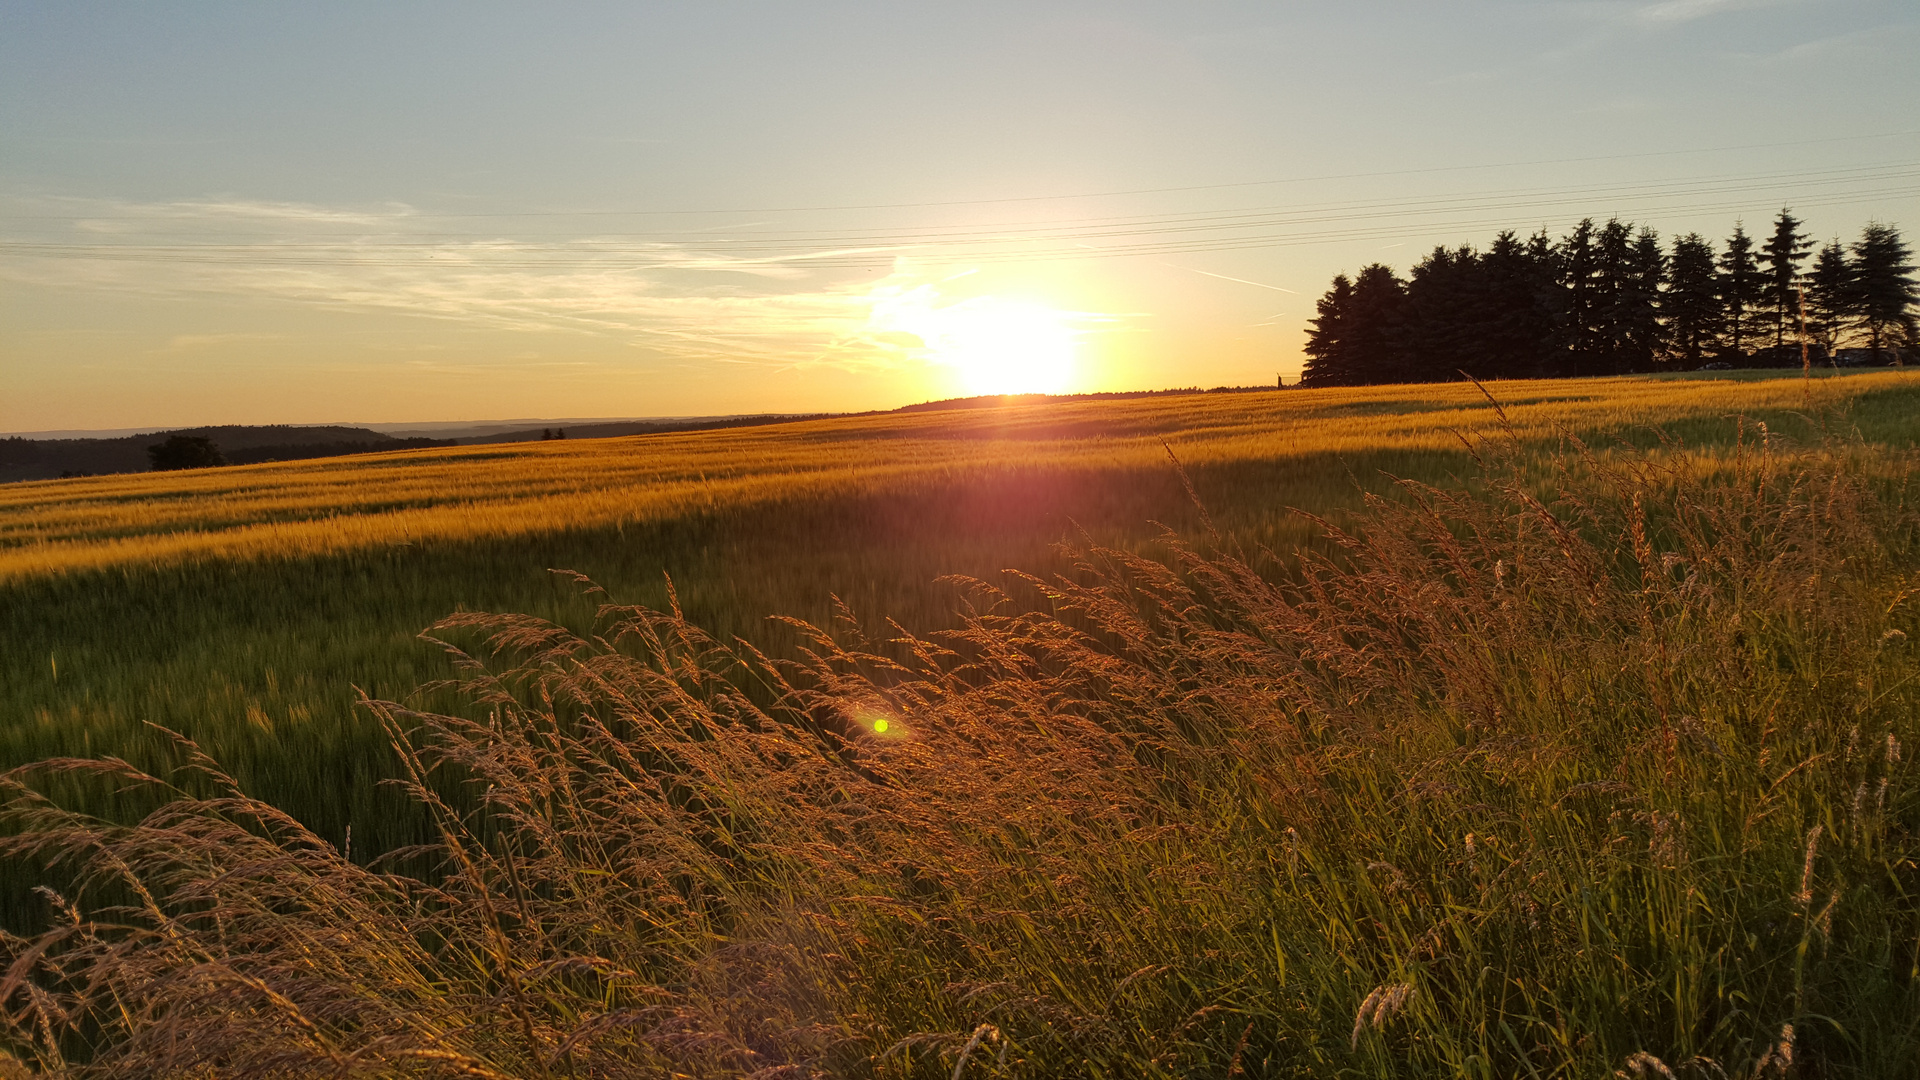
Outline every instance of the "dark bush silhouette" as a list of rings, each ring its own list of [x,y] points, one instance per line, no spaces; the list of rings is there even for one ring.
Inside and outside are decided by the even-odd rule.
[[[217,445],[209,438],[198,436],[172,435],[164,443],[147,447],[153,471],[164,471],[222,466],[229,464]]]

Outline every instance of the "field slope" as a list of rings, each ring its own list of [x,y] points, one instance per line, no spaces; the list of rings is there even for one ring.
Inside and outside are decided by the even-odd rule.
[[[1476,387],[1454,384],[1057,402],[984,409],[913,411],[747,429],[632,438],[429,450],[237,468],[15,484],[0,488],[0,582],[74,571],[242,559],[287,559],[422,542],[492,539],[641,524],[778,502],[803,503],[878,492],[910,492],[1002,473],[1137,474],[1161,469],[1169,443],[1187,465],[1201,469],[1286,461],[1453,455],[1462,434],[1494,427],[1493,407]],[[1874,443],[1910,435],[1902,409],[1917,384],[1904,372],[1812,381],[1607,379],[1493,384],[1518,437],[1544,443],[1565,432],[1600,441],[1660,428],[1675,437],[1721,442],[1733,414],[1764,420],[1852,407],[1840,420]]]
[[[8,805],[14,927],[49,925],[32,866],[56,853],[80,900],[36,943],[11,938],[10,1049],[82,1075],[851,1076],[1909,1076],[1920,1060],[1920,792],[1910,771],[1920,696],[1920,528],[1912,483],[1920,378],[1888,372],[1820,380],[1624,379],[1492,385],[1456,385],[1062,401],[846,418],[749,430],[380,457],[6,488],[0,518]],[[417,631],[467,649],[464,682],[414,691],[453,668]],[[640,607],[606,606],[550,567],[578,569]],[[130,763],[24,765],[60,751],[123,755]],[[391,875],[367,872],[371,855],[425,843]],[[198,758],[147,721],[188,733],[213,759]],[[829,636],[765,618],[782,611],[834,628]]]
[[[1474,468],[1464,440],[1506,431],[1540,453],[1575,435],[1600,448],[1668,439],[1715,447],[1754,437],[1759,425],[1804,441],[1830,436],[1909,446],[1920,429],[1920,376],[1891,372],[1812,380],[1567,380],[1492,384],[1505,416],[1472,384],[1183,395],[924,410],[743,429],[613,439],[451,448],[174,473],[0,485],[0,716],[0,763],[14,765],[61,753],[163,754],[159,724],[198,739],[249,786],[327,834],[371,852],[423,839],[421,819],[370,781],[390,773],[385,737],[354,703],[357,691],[398,700],[448,672],[440,652],[414,635],[452,610],[522,611],[581,628],[593,609],[548,569],[584,571],[622,600],[666,605],[669,578],[683,611],[710,631],[780,648],[787,639],[770,614],[830,624],[844,600],[871,630],[891,619],[916,632],[952,625],[956,597],[941,576],[1057,568],[1056,542],[1081,537],[1136,550],[1167,528],[1191,536],[1206,530],[1168,454],[1182,462],[1215,526],[1246,550],[1316,544],[1316,529],[1290,508],[1331,513],[1399,477],[1436,481]]]

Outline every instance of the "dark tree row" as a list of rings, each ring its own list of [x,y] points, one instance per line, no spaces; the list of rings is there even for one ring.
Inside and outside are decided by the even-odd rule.
[[[1310,322],[1304,384],[1343,385],[1447,380],[1464,371],[1478,378],[1581,376],[1689,369],[1707,362],[1771,365],[1799,364],[1802,318],[1813,357],[1825,362],[1845,346],[1867,347],[1869,362],[1902,362],[1905,351],[1920,347],[1920,291],[1910,250],[1894,227],[1870,223],[1850,246],[1835,240],[1814,253],[1797,219],[1783,209],[1769,237],[1758,243],[1738,225],[1721,250],[1696,233],[1676,238],[1668,249],[1653,230],[1612,219],[1600,226],[1588,218],[1556,242],[1543,231],[1525,240],[1503,231],[1483,253],[1470,246],[1436,248],[1403,279],[1383,263],[1366,266],[1353,278],[1337,275]]]

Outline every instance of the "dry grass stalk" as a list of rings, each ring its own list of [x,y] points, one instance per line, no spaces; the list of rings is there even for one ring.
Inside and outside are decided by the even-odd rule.
[[[1363,1033],[1369,1029],[1380,1030],[1414,997],[1415,988],[1409,983],[1395,983],[1375,987],[1363,1000],[1356,1014],[1349,1045],[1356,1048]]]
[[[1668,1080],[1678,1080],[1673,1071],[1664,1061],[1654,1055],[1641,1051],[1637,1051],[1626,1059],[1624,1071],[1616,1072],[1615,1076],[1630,1076],[1638,1078],[1658,1076]]]
[[[1777,1039],[1756,1062],[1753,1073],[1755,1080],[1763,1080],[1767,1077],[1785,1077],[1792,1074],[1794,1060],[1795,1026],[1789,1022],[1782,1025]]]

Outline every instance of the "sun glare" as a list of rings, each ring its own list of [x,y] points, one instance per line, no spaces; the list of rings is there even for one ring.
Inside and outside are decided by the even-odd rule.
[[[1074,375],[1079,342],[1072,315],[1034,302],[983,295],[943,305],[935,304],[931,289],[914,289],[874,308],[874,322],[887,332],[912,336],[927,359],[954,370],[967,394],[1057,393],[1068,389]]]

